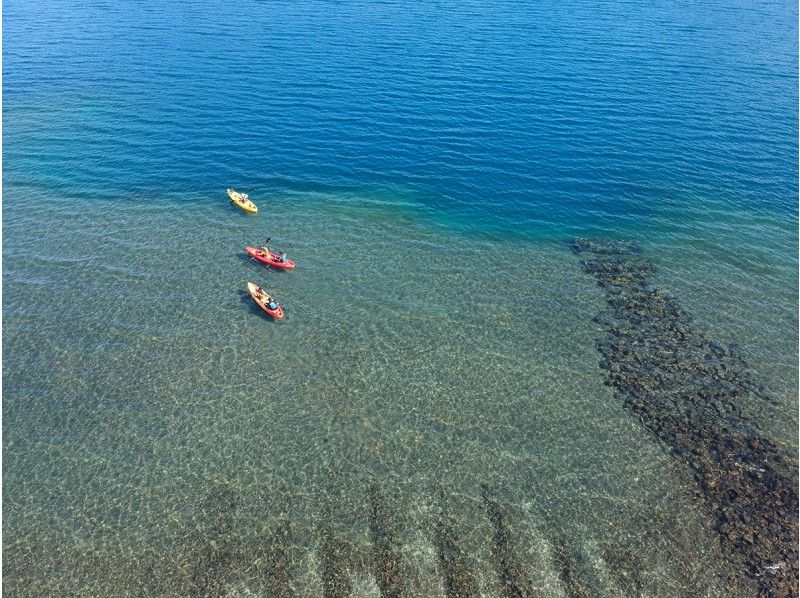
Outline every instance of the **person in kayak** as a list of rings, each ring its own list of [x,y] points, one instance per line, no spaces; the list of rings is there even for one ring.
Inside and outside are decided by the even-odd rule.
[[[278,305],[270,295],[260,287],[257,287],[256,291],[262,296],[264,301],[266,302],[269,309],[273,310],[277,309]]]
[[[278,260],[278,261],[282,263],[286,263],[288,261],[287,254],[284,252],[282,252],[279,257]]]

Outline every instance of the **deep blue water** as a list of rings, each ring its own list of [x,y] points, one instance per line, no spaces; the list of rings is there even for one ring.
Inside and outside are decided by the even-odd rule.
[[[604,227],[622,229],[647,227],[653,206],[662,197],[688,192],[741,208],[795,216],[797,200],[797,14],[793,3],[679,2],[559,5],[476,2],[449,5],[281,3],[194,4],[10,3],[6,9],[5,94],[8,140],[6,181],[10,184],[44,184],[76,194],[147,193],[164,186],[192,191],[218,187],[222,179],[271,188],[384,188],[417,194],[436,209],[485,224],[534,231]]]
[[[227,483],[247,506],[263,491],[281,497],[284,510],[242,515],[236,530],[245,545],[262,523],[291,516],[305,545],[337,471],[345,499],[358,504],[365,479],[376,479],[399,496],[409,529],[424,530],[437,485],[463,500],[463,535],[477,547],[484,529],[470,520],[479,481],[499,477],[498,492],[541,537],[581,537],[602,588],[613,587],[601,538],[629,543],[652,562],[642,581],[651,594],[719,593],[725,566],[682,477],[603,385],[594,344],[602,299],[564,243],[576,234],[638,241],[657,268],[654,283],[676,296],[713,337],[742,346],[750,366],[775,399],[759,424],[792,451],[797,442],[798,13],[794,2],[402,2],[31,2],[12,0],[3,6],[3,179],[4,519],[6,572],[13,594],[116,593],[140,585],[139,564],[154,553],[176,571],[193,558],[183,553],[207,488]],[[300,265],[285,277],[269,274],[240,258],[240,250],[271,235]],[[260,279],[287,304],[287,321],[269,327],[240,295],[247,279]],[[429,571],[435,556],[429,540],[409,532],[406,548],[410,571]],[[224,188],[248,190],[262,213],[249,219],[226,204]],[[314,562],[293,555],[299,593],[320,590]],[[355,555],[369,532],[351,521],[342,524]],[[429,574],[414,574],[417,593],[433,592]],[[286,369],[265,368],[261,351],[280,356]],[[378,589],[359,573],[353,583],[357,595]],[[487,554],[474,553],[478,576],[492,568]],[[167,576],[160,582],[180,593],[184,579]],[[556,592],[552,571],[539,585]],[[532,540],[531,554],[549,550]]]

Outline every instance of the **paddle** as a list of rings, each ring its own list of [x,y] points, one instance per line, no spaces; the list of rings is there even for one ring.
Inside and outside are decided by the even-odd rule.
[[[286,253],[281,249],[275,249],[274,251],[270,248],[270,253],[278,256],[283,253]],[[268,244],[271,240],[271,236],[264,242],[263,246],[268,246]]]

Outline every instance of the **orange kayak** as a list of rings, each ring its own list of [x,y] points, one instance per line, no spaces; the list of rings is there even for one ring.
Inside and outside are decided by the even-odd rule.
[[[276,319],[282,319],[284,316],[284,311],[282,307],[276,303],[276,307],[274,310],[269,308],[269,303],[274,300],[273,298],[254,283],[248,282],[248,290],[254,301],[269,315]]]

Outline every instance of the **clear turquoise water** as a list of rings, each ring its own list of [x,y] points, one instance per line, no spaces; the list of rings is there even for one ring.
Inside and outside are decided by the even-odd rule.
[[[321,520],[337,531],[355,595],[374,595],[367,486],[374,483],[393,502],[405,582],[411,596],[444,592],[432,529],[444,500],[484,593],[500,594],[480,484],[487,484],[508,513],[520,558],[542,595],[564,592],[551,558],[560,537],[576,555],[580,573],[600,594],[626,593],[619,572],[634,553],[641,587],[648,595],[726,594],[729,571],[689,474],[649,438],[604,383],[594,344],[603,297],[564,245],[574,234],[638,240],[657,268],[653,283],[675,295],[715,339],[739,344],[755,374],[775,399],[775,406],[752,405],[762,428],[792,451],[797,448],[797,12],[791,3],[542,3],[466,2],[456,6],[407,3],[235,2],[213,3],[8,2],[3,10],[3,248],[4,580],[11,595],[190,593],[200,555],[213,551],[209,503],[225,487],[237,498],[228,539],[239,555],[224,577],[224,592],[263,594],[264,548],[285,519],[293,526],[289,564],[295,594],[322,593]],[[244,258],[242,248],[269,236],[299,264],[293,273],[271,273]],[[275,324],[260,316],[243,294],[248,279],[266,285],[287,308],[287,320]],[[226,203],[227,185],[251,192],[261,212],[249,218]]]

